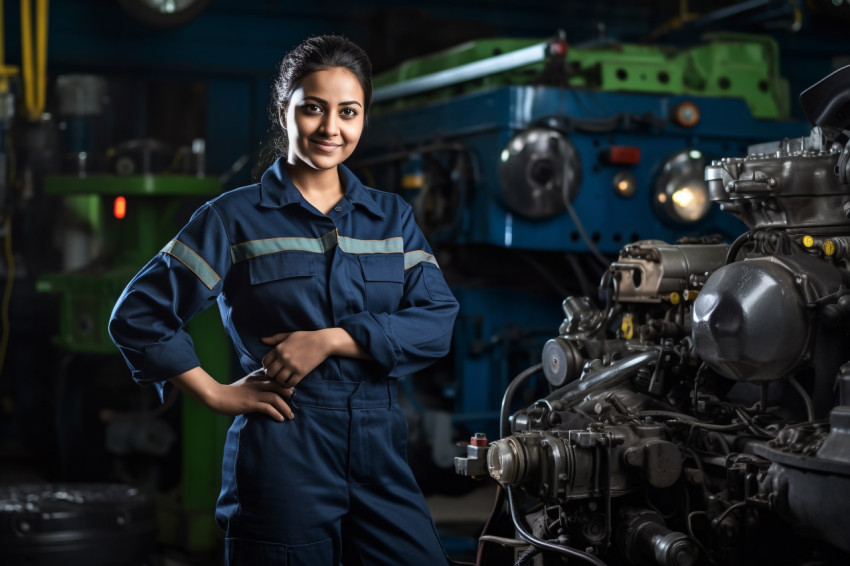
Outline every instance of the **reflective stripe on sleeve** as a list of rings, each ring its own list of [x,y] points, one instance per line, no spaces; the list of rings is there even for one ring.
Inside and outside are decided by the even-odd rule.
[[[416,250],[404,253],[404,269],[406,270],[422,262],[431,263],[438,267],[440,267],[433,255],[421,250]]]
[[[204,259],[193,250],[178,240],[171,240],[161,251],[177,259],[193,272],[210,290],[220,281],[220,278]]]

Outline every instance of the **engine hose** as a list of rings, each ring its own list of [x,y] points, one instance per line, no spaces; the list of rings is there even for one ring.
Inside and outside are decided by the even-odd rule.
[[[543,365],[542,362],[528,368],[516,376],[509,384],[503,396],[500,414],[500,437],[503,438],[509,433],[509,414],[511,402],[516,390],[530,377],[542,369]]]
[[[725,266],[735,261],[736,257],[743,245],[752,239],[752,235],[751,232],[746,232],[739,236],[730,246],[727,252],[725,260]]]
[[[569,557],[578,559],[597,566],[606,566],[606,564],[598,558],[590,554],[564,545],[551,543],[536,537],[526,529],[516,512],[516,508],[513,497],[512,486],[506,488],[511,518],[515,528],[521,537],[529,542],[534,546],[541,549],[561,554]]]
[[[573,403],[595,391],[605,387],[615,387],[636,373],[643,365],[657,360],[660,354],[659,350],[651,350],[621,359],[598,371],[585,379],[573,381],[545,396],[545,401],[565,400],[567,406]]]

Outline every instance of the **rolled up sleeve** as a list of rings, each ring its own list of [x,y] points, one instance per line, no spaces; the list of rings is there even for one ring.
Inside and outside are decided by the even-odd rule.
[[[196,315],[212,305],[221,291],[223,278],[230,266],[229,241],[220,218],[213,207],[207,204],[196,212],[177,237],[166,245],[129,283],[113,308],[108,327],[109,333],[131,370],[133,379],[141,384],[155,384],[162,398],[166,395],[169,383],[165,381],[199,365],[192,339],[185,329],[186,324]]]

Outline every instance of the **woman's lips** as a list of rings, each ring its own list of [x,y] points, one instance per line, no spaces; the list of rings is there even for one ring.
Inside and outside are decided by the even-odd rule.
[[[330,142],[317,140],[311,140],[313,144],[317,146],[320,149],[326,152],[331,152],[342,146],[342,145]]]

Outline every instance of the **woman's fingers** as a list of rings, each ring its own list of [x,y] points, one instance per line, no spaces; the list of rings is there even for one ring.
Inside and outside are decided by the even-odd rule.
[[[282,384],[269,380],[264,376],[262,380],[258,380],[256,386],[259,391],[271,392],[284,397],[287,398],[291,397],[294,391],[293,387],[281,385]]]
[[[275,345],[283,341],[288,337],[290,333],[280,333],[267,337],[262,337],[261,340],[264,343],[270,345]]]
[[[284,417],[288,419],[294,419],[294,413],[281,396],[274,393],[266,393],[260,397],[260,401],[262,404],[262,411],[279,421],[285,420]]]

